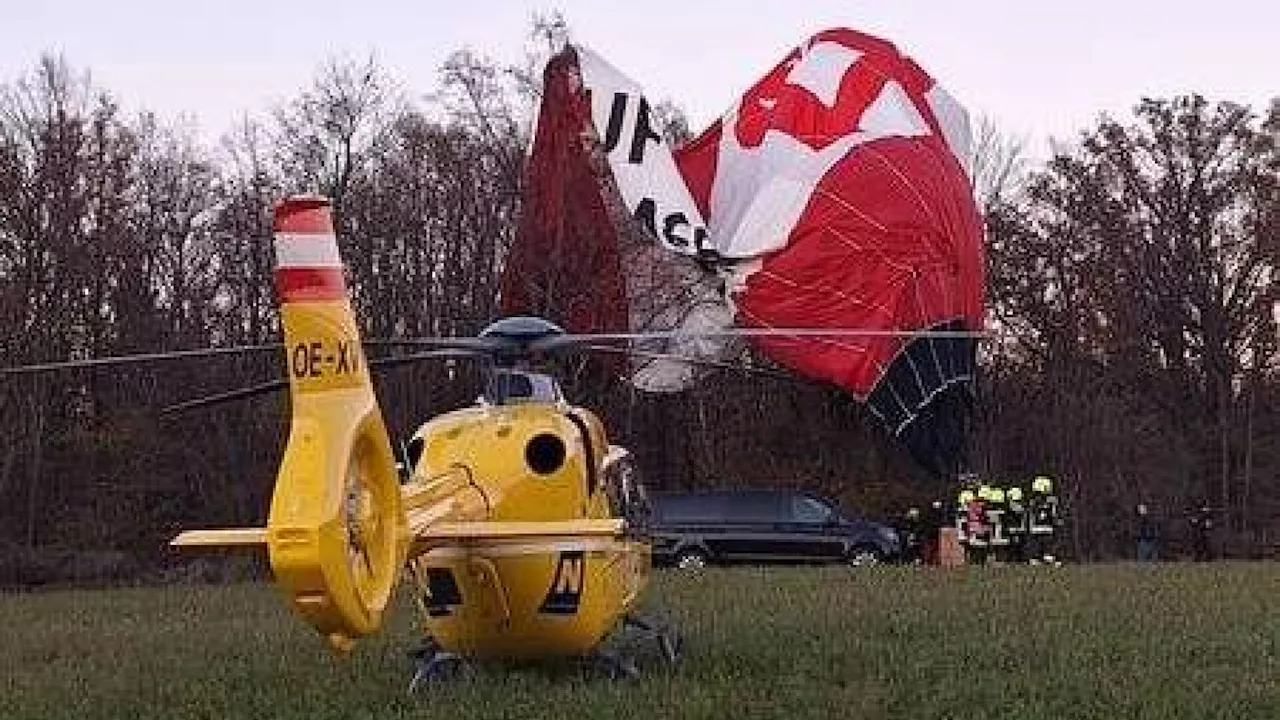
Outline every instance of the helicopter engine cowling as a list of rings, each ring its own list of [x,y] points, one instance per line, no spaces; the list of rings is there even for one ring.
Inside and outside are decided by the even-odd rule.
[[[274,222],[278,284],[292,404],[291,432],[275,485],[267,527],[267,544],[272,569],[295,609],[340,651],[346,651],[355,639],[377,630],[408,549],[408,524],[402,506],[395,458],[369,376],[343,277],[327,198],[295,195],[276,206]]]

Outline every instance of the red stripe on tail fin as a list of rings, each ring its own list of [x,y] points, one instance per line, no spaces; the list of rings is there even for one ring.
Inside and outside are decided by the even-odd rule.
[[[275,208],[273,222],[273,232],[277,233],[334,235],[330,199],[317,195],[295,195],[287,198],[278,203]]]
[[[332,301],[347,298],[347,292],[341,268],[279,268],[275,274],[280,303],[319,301]]]

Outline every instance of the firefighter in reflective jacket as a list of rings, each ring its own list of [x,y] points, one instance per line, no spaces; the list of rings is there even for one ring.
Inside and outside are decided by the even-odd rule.
[[[957,539],[963,548],[967,548],[969,539],[968,526],[968,509],[969,503],[973,501],[976,496],[974,491],[968,488],[964,488],[958,493],[955,509],[955,525],[957,533]]]
[[[981,484],[965,506],[965,522],[966,526],[968,561],[977,564],[985,563],[989,549],[990,529],[986,512],[986,503],[990,488],[985,484]]]
[[[1005,530],[1009,538],[1008,553],[1010,562],[1020,563],[1026,561],[1027,515],[1022,488],[1017,486],[1011,486],[1006,491],[1007,503],[1005,521]]]
[[[1007,550],[1009,542],[1005,527],[1006,499],[1004,490],[996,485],[992,485],[987,488],[987,493],[985,510],[989,529],[989,541],[991,558],[1002,562],[1007,559]]]
[[[1059,502],[1053,490],[1053,482],[1048,476],[1040,475],[1033,480],[1030,495],[1027,503],[1028,523],[1028,554],[1030,563],[1060,564],[1054,552],[1054,537],[1057,527],[1061,525]]]

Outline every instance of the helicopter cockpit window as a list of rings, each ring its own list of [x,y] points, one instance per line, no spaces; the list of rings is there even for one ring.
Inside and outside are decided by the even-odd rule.
[[[532,403],[557,403],[562,400],[558,385],[552,377],[545,375],[520,371],[495,371],[491,377],[486,390],[485,397],[488,402],[495,404]]]
[[[533,396],[533,384],[527,376],[516,374],[503,374],[501,383],[503,387],[502,392],[502,396],[507,400],[529,398]]]

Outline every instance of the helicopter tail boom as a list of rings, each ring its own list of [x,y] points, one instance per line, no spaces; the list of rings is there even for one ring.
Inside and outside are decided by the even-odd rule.
[[[353,640],[377,629],[406,552],[408,537],[394,457],[369,376],[356,323],[347,292],[328,199],[316,196],[293,196],[276,205],[274,217],[276,273],[292,407],[291,430],[274,489],[265,539],[274,575],[290,597],[294,608],[339,650],[348,648]]]

